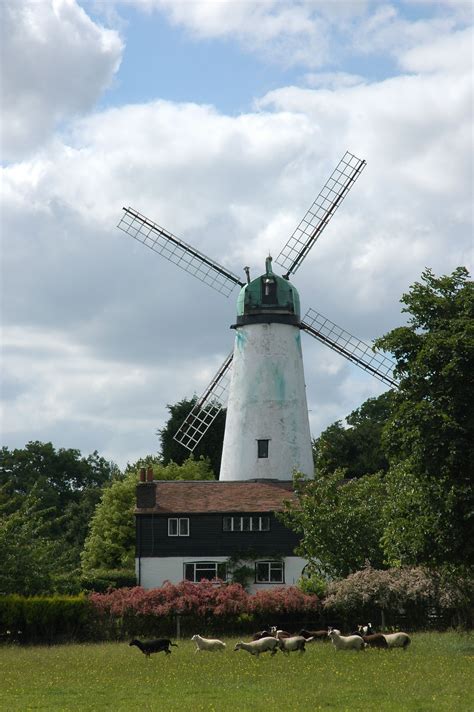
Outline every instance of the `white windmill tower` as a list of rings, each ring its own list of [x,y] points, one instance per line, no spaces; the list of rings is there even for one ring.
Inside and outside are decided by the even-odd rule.
[[[304,330],[389,386],[397,385],[392,374],[394,363],[383,354],[375,352],[372,346],[361,341],[310,308],[302,319],[298,292],[289,280],[290,274],[294,274],[365,166],[365,162],[347,151],[275,261],[287,271],[282,277],[273,273],[271,257],[267,258],[265,273],[251,281],[246,267],[247,283],[243,283],[237,276],[131,208],[126,208],[118,226],[122,230],[227,297],[237,285],[241,287],[237,302],[236,334],[234,348],[175,435],[175,439],[192,452],[225,404],[225,397],[229,391],[220,481],[246,481],[254,479],[290,480],[295,469],[309,476],[313,473],[312,452],[300,338],[300,331]]]

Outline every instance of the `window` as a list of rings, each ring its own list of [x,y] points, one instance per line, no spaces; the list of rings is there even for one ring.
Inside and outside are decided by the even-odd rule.
[[[184,564],[184,579],[193,582],[198,582],[204,579],[210,580],[218,578],[224,580],[227,578],[227,573],[226,562],[192,562]]]
[[[168,536],[189,536],[189,518],[168,518]]]
[[[258,441],[257,439],[258,451],[258,458],[268,458],[269,439],[260,439]]]
[[[255,563],[255,583],[284,583],[284,563],[280,561],[260,561]]]
[[[223,531],[234,532],[253,532],[270,531],[270,516],[225,516],[223,519]]]
[[[262,303],[267,304],[277,304],[277,284],[275,279],[271,277],[264,277],[262,281]]]

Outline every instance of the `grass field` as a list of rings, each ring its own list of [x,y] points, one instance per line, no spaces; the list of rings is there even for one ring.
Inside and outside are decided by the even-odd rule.
[[[223,654],[194,653],[194,643],[183,639],[168,657],[161,653],[146,659],[138,649],[125,643],[114,643],[29,647],[5,646],[0,648],[0,709],[10,712],[33,710],[121,711],[148,710],[194,712],[201,710],[220,712],[231,710],[247,711],[316,710],[433,711],[474,712],[474,635],[451,633],[413,634],[411,648],[388,651],[368,650],[362,653],[335,651],[331,644],[308,644],[306,654],[294,653],[288,658],[279,652],[273,659],[266,654],[257,659],[243,651],[232,652],[236,639],[226,639],[227,649]]]

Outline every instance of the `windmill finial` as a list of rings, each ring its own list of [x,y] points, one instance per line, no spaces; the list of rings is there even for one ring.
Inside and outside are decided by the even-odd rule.
[[[246,274],[247,278],[247,283],[250,283],[250,269],[247,265],[245,268],[244,266],[244,270]]]
[[[269,254],[265,261],[266,273],[269,274],[273,274],[272,267],[272,258],[270,254]]]

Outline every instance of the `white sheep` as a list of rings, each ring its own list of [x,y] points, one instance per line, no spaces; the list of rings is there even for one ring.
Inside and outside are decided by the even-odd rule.
[[[292,651],[299,650],[301,654],[305,652],[305,643],[310,642],[313,638],[306,639],[302,636],[293,636],[286,638],[280,638],[278,643],[281,651],[288,654]]]
[[[197,647],[196,648],[195,653],[200,651],[205,650],[213,652],[218,651],[223,651],[227,645],[225,643],[217,639],[208,639],[204,638],[197,634],[192,636],[191,640],[195,642]]]
[[[411,640],[407,633],[401,632],[398,632],[390,634],[383,634],[389,648],[401,647],[405,649],[410,644]]]
[[[258,657],[260,653],[271,651],[271,656],[276,654],[279,641],[274,637],[265,637],[258,640],[247,643],[243,642],[238,642],[233,651],[242,650],[247,650],[251,655],[255,655]]]
[[[343,636],[334,629],[329,629],[328,634],[332,641],[337,651],[338,650],[365,650],[366,644],[362,638],[358,635]]]

